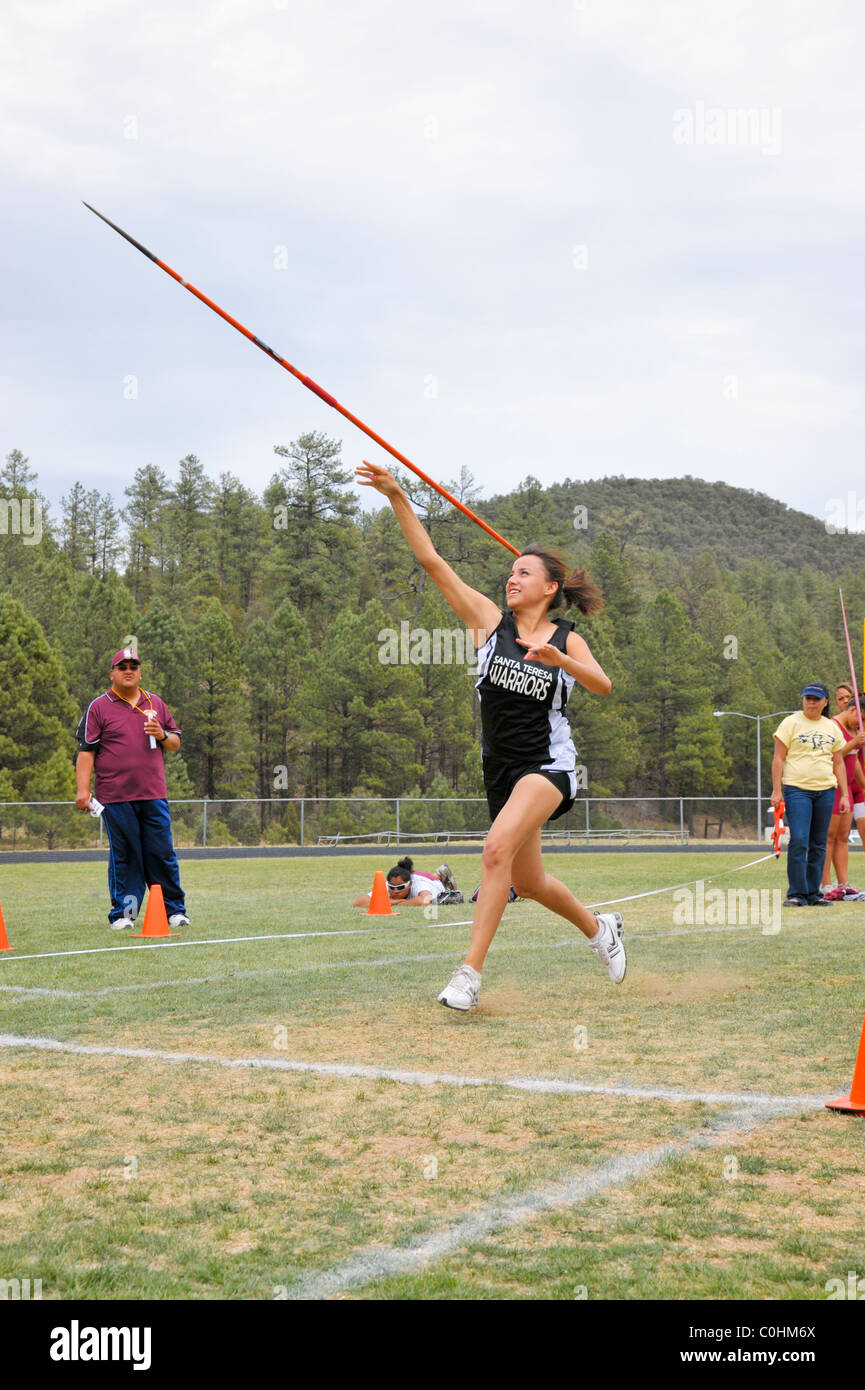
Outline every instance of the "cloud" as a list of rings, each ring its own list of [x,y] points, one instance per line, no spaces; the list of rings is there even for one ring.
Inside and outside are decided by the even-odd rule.
[[[57,497],[74,479],[119,492],[142,462],[172,463],[192,448],[213,474],[229,467],[260,488],[272,472],[272,446],[312,427],[345,437],[347,458],[361,457],[366,442],[83,210],[79,198],[93,202],[438,477],[453,476],[467,463],[488,493],[515,486],[529,470],[548,483],[567,473],[693,474],[753,484],[822,515],[825,489],[838,493],[859,464],[861,329],[849,288],[857,273],[863,196],[855,180],[865,113],[855,63],[858,10],[840,0],[690,1],[562,0],[532,11],[510,0],[449,0],[424,8],[383,0],[258,0],[138,5],[97,0],[28,4],[5,5],[0,42],[4,97],[0,161],[8,201],[6,257],[17,268],[8,290],[2,385],[7,442],[29,453],[47,494]],[[759,141],[676,144],[675,111],[780,111],[780,148],[770,154]],[[121,391],[130,372],[142,383],[134,410]]]

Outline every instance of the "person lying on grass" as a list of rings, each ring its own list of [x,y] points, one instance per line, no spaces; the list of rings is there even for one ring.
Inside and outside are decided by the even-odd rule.
[[[442,864],[434,875],[421,872],[415,872],[412,859],[406,856],[388,871],[386,883],[391,901],[414,906],[424,906],[434,902],[442,906],[462,903],[464,899],[456,884],[448,864]],[[372,896],[368,893],[355,899],[352,906],[367,907]]]

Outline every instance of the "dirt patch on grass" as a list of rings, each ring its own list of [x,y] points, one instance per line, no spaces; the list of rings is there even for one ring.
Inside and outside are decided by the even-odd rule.
[[[671,976],[658,973],[641,972],[633,977],[630,983],[630,992],[648,1001],[702,1002],[729,997],[751,987],[744,975],[737,972],[704,969],[692,974]]]
[[[527,1013],[527,990],[500,988],[482,991],[477,1009],[477,1016],[496,1017],[506,1017],[514,1019]]]

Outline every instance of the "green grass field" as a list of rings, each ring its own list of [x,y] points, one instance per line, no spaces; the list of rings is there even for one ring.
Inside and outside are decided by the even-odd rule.
[[[379,857],[190,862],[181,865],[193,924],[180,939],[218,944],[146,946],[107,930],[103,865],[0,865],[0,902],[14,952],[0,956],[3,1165],[1,1277],[41,1278],[44,1298],[826,1299],[826,1280],[865,1270],[865,1197],[861,1183],[865,1119],[830,1113],[820,1101],[849,1092],[862,1022],[865,903],[784,912],[778,926],[676,923],[671,893],[623,904],[630,970],[617,988],[573,929],[529,901],[510,905],[487,963],[479,1010],[463,1016],[434,1002],[466,947],[470,909],[453,907],[429,921],[418,908],[374,920],[348,904],[391,859]],[[736,855],[548,855],[548,867],[589,904],[706,876],[707,888],[784,888],[783,859],[734,874]],[[451,865],[468,893],[478,881],[479,856],[459,856]],[[234,943],[223,939],[304,931],[332,934]],[[106,947],[123,949],[35,959],[25,955]],[[54,1039],[55,1051],[14,1041]]]

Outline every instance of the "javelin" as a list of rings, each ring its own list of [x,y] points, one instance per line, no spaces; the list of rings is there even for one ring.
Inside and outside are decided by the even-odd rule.
[[[839,595],[841,603],[842,615],[852,683],[857,712],[860,734],[863,730],[863,719],[859,696],[859,687],[857,682],[853,659],[843,595],[842,591],[839,586]]]
[[[500,543],[516,555],[520,552],[468,508],[416,466],[407,458],[340,403],[312,379],[297,369],[274,350],[130,235],[84,201],[87,208],[128,241],[198,299],[252,342],[327,404],[336,410],[428,485]]]

